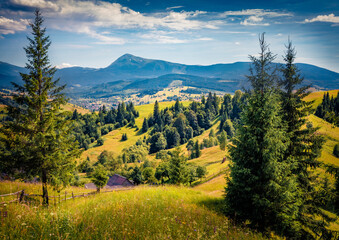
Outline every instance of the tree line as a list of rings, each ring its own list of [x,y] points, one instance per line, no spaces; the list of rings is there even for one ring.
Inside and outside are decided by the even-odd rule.
[[[339,91],[336,97],[333,97],[332,95],[331,99],[328,92],[326,93],[324,93],[323,98],[321,103],[317,108],[315,112],[315,115],[321,118],[330,123],[332,123],[336,126],[338,127],[339,125]]]

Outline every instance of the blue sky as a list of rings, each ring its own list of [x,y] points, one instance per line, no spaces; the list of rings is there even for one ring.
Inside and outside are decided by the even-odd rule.
[[[277,0],[266,1],[176,0],[120,0],[116,1],[92,0],[83,1],[77,0],[0,0],[0,61],[8,62],[15,65],[24,66],[26,58],[23,48],[28,43],[26,36],[31,33],[28,24],[33,18],[33,12],[36,7],[40,8],[45,18],[45,25],[52,41],[49,54],[52,64],[60,67],[73,66],[96,67],[106,67],[121,55],[128,53],[147,58],[159,59],[187,64],[195,64],[206,65],[217,63],[230,63],[238,61],[248,61],[248,54],[255,55],[258,51],[258,34],[266,31],[266,39],[271,49],[277,56],[277,62],[281,61],[287,39],[290,37],[297,50],[297,62],[309,63],[335,71],[339,72],[339,2],[333,0],[319,1],[311,0],[307,1]]]

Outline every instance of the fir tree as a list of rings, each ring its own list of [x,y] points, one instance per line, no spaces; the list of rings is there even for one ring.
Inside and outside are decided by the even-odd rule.
[[[154,123],[157,123],[159,126],[159,121],[161,120],[160,115],[160,113],[159,104],[157,100],[154,105],[153,115]]]
[[[169,161],[169,174],[171,183],[176,184],[184,184],[188,182],[187,160],[181,152],[180,148],[176,148],[172,153],[172,155]]]
[[[305,129],[306,118],[311,110],[311,106],[313,102],[305,102],[303,99],[310,93],[306,91],[310,86],[302,87],[298,89],[296,87],[302,83],[303,79],[300,75],[294,63],[296,53],[291,41],[289,40],[287,46],[287,50],[284,57],[285,65],[282,70],[283,78],[280,84],[283,90],[281,91],[282,107],[282,112],[283,120],[287,126],[286,133],[289,139],[289,144],[284,156],[285,161],[293,161],[295,166],[292,173],[296,177],[298,185],[298,197],[297,201],[299,205],[297,223],[304,227],[298,232],[294,234],[301,238],[310,238],[314,233],[317,234],[326,232],[326,220],[327,218],[319,207],[315,198],[315,190],[310,172],[310,168],[314,168],[319,167],[321,163],[317,159],[320,155],[322,146],[324,141],[323,137],[317,133],[318,128],[308,125]],[[329,96],[324,94],[324,98],[325,106],[329,101]],[[318,221],[318,216],[323,216],[325,221]]]
[[[222,131],[220,136],[219,138],[220,148],[223,152],[224,151],[226,150],[227,142],[227,136],[225,131]]]
[[[148,131],[148,122],[146,118],[145,117],[143,122],[142,129],[143,134],[144,133]]]
[[[24,85],[13,84],[17,93],[12,99],[17,103],[15,106],[8,106],[8,116],[12,118],[13,122],[5,122],[1,129],[3,136],[2,140],[6,148],[1,157],[1,163],[5,163],[10,169],[7,170],[17,170],[26,177],[39,175],[42,182],[42,191],[43,203],[48,205],[48,196],[47,183],[51,184],[58,188],[63,185],[67,185],[72,175],[75,165],[74,158],[79,155],[78,145],[71,136],[71,128],[72,124],[66,120],[65,115],[60,110],[61,105],[66,103],[66,99],[61,92],[66,86],[58,86],[59,80],[52,80],[57,68],[51,67],[48,55],[48,50],[51,44],[49,36],[46,36],[46,30],[43,26],[43,18],[38,8],[35,12],[35,20],[31,25],[33,38],[28,37],[29,44],[25,49],[28,60],[26,67],[29,73],[21,73]],[[6,164],[9,159],[11,164]]]
[[[199,158],[201,156],[201,152],[200,147],[198,140],[197,140],[194,145],[194,158]]]
[[[273,88],[275,76],[271,68],[271,64],[275,57],[269,50],[262,33],[259,39],[261,51],[258,58],[250,56],[254,67],[248,77],[252,85],[253,89],[248,100],[248,104],[241,114],[241,123],[238,129],[234,142],[236,146],[232,146],[230,150],[232,160],[230,177],[226,189],[226,200],[228,213],[239,221],[243,221],[250,220],[251,226],[263,231],[270,229],[274,230],[279,234],[284,234],[295,229],[293,222],[297,212],[294,203],[296,186],[294,178],[290,177],[290,163],[283,161],[283,154],[286,149],[286,139],[285,134],[279,114],[279,108],[278,99]]]

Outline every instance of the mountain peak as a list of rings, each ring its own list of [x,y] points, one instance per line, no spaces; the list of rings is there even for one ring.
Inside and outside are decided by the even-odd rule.
[[[113,64],[123,64],[140,63],[145,61],[145,59],[144,58],[138,57],[131,54],[130,54],[127,53],[123,55],[113,62]]]

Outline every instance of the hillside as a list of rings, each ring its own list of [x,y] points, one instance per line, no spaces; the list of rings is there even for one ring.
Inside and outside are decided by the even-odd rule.
[[[62,203],[56,207],[52,206],[48,209],[23,205],[10,204],[1,209],[6,211],[9,217],[3,219],[0,234],[1,239],[20,239],[24,236],[33,239],[38,235],[42,239],[64,239],[68,238],[91,239],[99,238],[114,239],[265,239],[262,235],[234,225],[223,214],[223,201],[224,189],[226,184],[225,177],[228,167],[229,159],[222,163],[223,158],[227,155],[227,151],[221,151],[218,145],[210,148],[203,149],[200,157],[188,161],[188,163],[206,167],[208,172],[204,179],[195,181],[194,188],[166,186],[157,187],[141,186],[129,191],[106,193],[86,198],[80,198]],[[103,146],[90,148],[82,154],[81,159],[85,159],[88,155],[92,162],[96,161],[98,155],[104,150],[112,151],[117,155],[121,153],[122,149],[133,144],[148,133],[142,134],[134,128],[123,127],[112,131],[103,137],[105,141]],[[331,163],[339,166],[338,159],[332,155],[333,145],[339,141],[339,129],[311,114],[308,119],[315,126],[320,126],[319,132],[325,136],[326,140],[320,160],[326,163]],[[41,193],[40,185],[13,182],[0,182],[0,195],[6,193],[24,189],[28,192],[37,194]],[[144,117],[148,117],[153,111],[154,104],[135,106],[140,115],[136,120],[136,124],[140,129]],[[323,92],[311,94],[307,99],[317,101],[323,96]],[[81,188],[68,187],[65,191],[74,193],[88,191]],[[210,129],[193,139],[200,142],[209,135]],[[175,102],[160,102],[160,109],[172,106]],[[219,123],[219,119],[215,118],[212,127],[216,133]],[[128,141],[120,141],[123,132],[128,134]],[[69,105],[64,110],[82,109],[75,106]],[[338,222],[331,224],[331,229],[339,229]],[[184,153],[188,154],[185,145],[179,146]],[[152,154],[146,157],[153,162],[156,157]],[[50,189],[50,195],[65,194],[55,192]],[[186,106],[191,102],[187,101],[182,103]],[[336,94],[337,90],[330,93]]]
[[[215,196],[221,196],[225,185],[224,174],[227,169],[228,161],[221,163],[227,153],[220,150],[219,146],[203,149],[200,157],[189,161],[189,163],[206,167],[208,172],[203,184],[199,185],[199,181],[195,182],[198,186],[195,189],[204,191]],[[137,140],[143,137],[149,133],[142,134],[133,128],[124,127],[113,131],[103,137],[105,141],[103,146],[95,147],[89,149],[82,154],[81,159],[85,159],[88,155],[93,163],[96,161],[99,154],[104,150],[113,151],[117,157],[123,149],[136,143]],[[320,159],[323,163],[330,163],[339,166],[339,161],[333,154],[333,148],[336,143],[339,142],[339,128],[334,126],[327,122],[311,114],[308,119],[315,126],[320,127],[319,132],[324,135],[326,141],[325,142]],[[136,106],[137,111],[140,113],[140,117],[136,119],[136,125],[141,129],[143,118],[148,116],[152,113],[154,104],[149,104],[147,105]],[[320,102],[324,92],[313,92],[305,99],[308,101],[315,100],[315,102]],[[194,141],[199,140],[199,142],[208,137],[210,129],[193,139]],[[167,107],[172,106],[175,102],[160,102],[160,109]],[[217,132],[217,128],[219,125],[219,119],[215,119],[212,128]],[[123,133],[127,133],[128,137],[128,141],[122,141],[120,140]],[[183,152],[188,156],[188,152],[185,144],[180,146]],[[155,160],[154,154],[148,156],[148,160]],[[334,90],[330,92],[333,96],[337,94],[338,90]],[[189,106],[189,102],[183,102],[184,106]],[[94,142],[92,146],[96,146]]]
[[[216,64],[207,66],[178,64],[160,60],[147,59],[129,54],[125,54],[119,58],[107,67],[98,69],[90,68],[75,67],[59,69],[56,74],[56,77],[60,77],[62,83],[66,83],[68,87],[67,91],[70,95],[83,97],[89,95],[101,98],[103,93],[99,91],[96,96],[94,93],[101,83],[109,87],[106,91],[105,95],[124,94],[128,94],[132,91],[137,89],[141,92],[148,90],[157,90],[167,87],[174,80],[183,80],[183,86],[190,86],[207,88],[214,90],[233,92],[237,89],[246,86],[245,76],[249,74],[250,62],[240,62],[225,64]],[[314,88],[321,89],[334,89],[338,86],[339,75],[338,73],[312,65],[300,63],[297,66],[305,79],[304,85],[312,83]],[[0,87],[11,87],[10,81],[20,82],[19,72],[25,72],[24,68],[18,67],[4,62],[0,62]],[[120,86],[115,88],[116,83]]]

